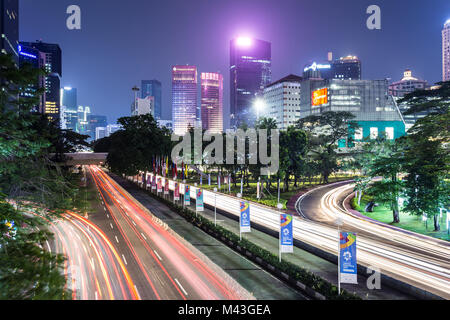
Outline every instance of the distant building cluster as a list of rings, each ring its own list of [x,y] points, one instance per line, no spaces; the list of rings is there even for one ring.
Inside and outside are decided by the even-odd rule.
[[[130,115],[152,114],[160,127],[165,127],[181,136],[191,128],[199,127],[219,134],[229,125],[233,130],[242,126],[253,126],[260,117],[269,117],[275,119],[279,129],[284,130],[296,124],[298,120],[311,115],[319,115],[329,111],[347,111],[353,114],[359,127],[352,138],[358,140],[383,134],[392,139],[402,136],[424,114],[404,115],[408,107],[399,102],[402,97],[417,90],[433,90],[427,81],[414,76],[411,69],[405,69],[402,79],[389,83],[388,79],[363,79],[361,60],[353,54],[334,59],[332,51],[328,53],[326,61],[307,63],[300,71],[302,75],[296,75],[296,71],[278,80],[272,80],[272,46],[270,42],[248,37],[238,37],[230,41],[229,61],[230,83],[229,91],[230,103],[230,114],[224,114],[223,99],[224,95],[223,74],[218,72],[199,71],[197,66],[180,64],[171,66],[171,103],[172,119],[162,119],[162,83],[157,80],[141,80],[140,87],[133,87],[134,95]],[[0,1],[0,34],[0,53],[12,55],[17,65],[29,63],[38,68],[44,68],[49,74],[36,80],[36,84],[26,89],[24,96],[32,95],[34,90],[44,88],[45,92],[32,111],[45,114],[54,121],[59,121],[62,128],[88,135],[93,140],[108,136],[120,128],[116,125],[107,124],[106,116],[91,114],[91,107],[78,105],[76,88],[61,87],[62,67],[62,51],[58,44],[45,43],[41,41],[31,42],[20,41],[18,0]],[[442,32],[442,81],[450,81],[450,19],[445,22]],[[342,141],[342,147],[347,143]]]

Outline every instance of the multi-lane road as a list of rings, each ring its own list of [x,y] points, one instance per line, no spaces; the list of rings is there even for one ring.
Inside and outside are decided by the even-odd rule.
[[[49,221],[49,228],[55,235],[55,240],[47,243],[48,250],[64,254],[67,258],[65,268],[68,289],[72,290],[74,299],[87,299],[91,300],[110,299],[203,300],[254,299],[251,295],[223,271],[196,251],[186,242],[174,233],[164,224],[138,203],[124,190],[98,167],[92,166],[89,170],[89,176],[97,186],[101,201],[99,208],[102,212],[88,219],[72,212],[67,212],[58,220]]]
[[[370,266],[380,270],[383,274],[444,298],[450,299],[450,250],[448,242],[396,230],[349,215],[340,205],[339,197],[345,196],[340,188],[342,184],[333,184],[312,191],[302,196],[296,204],[297,209],[300,215],[295,217],[293,225],[294,237],[298,240],[332,254],[337,255],[337,228],[335,224],[336,219],[339,215],[344,222],[343,230],[358,232],[358,247],[357,251],[358,263],[366,267]],[[279,231],[279,214],[276,210],[256,204],[251,204],[251,218],[252,222],[273,230]],[[239,216],[239,199],[228,195],[204,190],[204,203],[212,206],[216,203],[218,209],[225,211],[235,216]],[[190,192],[191,199],[195,199],[197,187],[191,185]],[[175,186],[175,181],[169,180],[169,187],[172,191]],[[184,184],[180,182],[182,195]]]

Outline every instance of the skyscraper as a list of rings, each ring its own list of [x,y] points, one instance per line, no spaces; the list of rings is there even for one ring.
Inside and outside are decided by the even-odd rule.
[[[39,69],[45,68],[46,62],[46,58],[45,54],[34,48],[25,46],[20,43],[18,47],[19,61],[19,66],[23,66],[25,64],[31,64],[34,68]],[[34,95],[37,90],[45,87],[45,78],[43,75],[39,75],[34,84],[28,87],[22,95],[24,97],[34,96]],[[37,113],[43,113],[44,107],[45,107],[46,95],[45,91],[41,96],[40,94],[39,104],[32,107],[32,112]]]
[[[18,0],[0,0],[0,54],[11,54],[16,62],[17,66],[19,65],[18,44],[19,46],[19,7]]]
[[[78,120],[77,95],[77,89],[70,87],[63,87],[60,92],[61,100],[61,116],[62,120],[61,125],[64,125],[63,129],[68,129],[76,132]]]
[[[251,126],[255,123],[256,113],[253,106],[257,96],[262,94],[264,87],[271,82],[271,43],[265,41],[243,37],[239,37],[230,41],[230,113],[231,127],[235,128],[240,126],[244,122]]]
[[[347,57],[342,57],[333,61],[332,66],[332,74],[334,79],[347,80],[361,80],[361,61],[355,56],[345,56]]]
[[[161,119],[162,115],[162,111],[161,107],[162,105],[161,82],[157,80],[142,80],[141,83],[141,98],[144,99],[149,96],[155,97],[154,98],[154,107],[153,116],[154,116],[156,120]]]
[[[60,117],[60,80],[62,76],[62,62],[61,57],[62,55],[61,50],[58,44],[50,44],[39,41],[37,42],[21,42],[21,45],[36,49],[45,54],[46,63],[45,68],[49,74],[45,79],[46,97],[44,112],[52,121],[59,121]]]
[[[448,19],[445,23],[442,32],[442,63],[443,81],[450,81],[450,19]]]
[[[88,124],[88,133],[86,133],[90,136],[90,140],[95,140],[96,138],[96,128],[99,127],[106,127],[107,125],[107,117],[102,115],[89,115],[87,116]]]
[[[136,103],[132,104],[132,108],[131,112],[132,116],[144,115],[145,114],[150,114],[154,117],[155,117],[154,112],[154,97],[152,96],[146,96],[146,98],[138,98],[136,99]]]
[[[202,129],[209,130],[214,133],[218,133],[223,132],[223,76],[218,73],[201,73],[201,115]]]
[[[275,119],[277,123],[277,129],[284,130],[290,126],[295,125],[296,121],[300,119],[300,98],[302,77],[291,74],[283,78],[268,85],[264,90],[264,108],[259,112],[266,117]]]
[[[189,127],[195,127],[197,103],[197,68],[194,66],[182,65],[178,65],[172,67],[172,116],[174,133],[178,135],[183,135],[187,132]]]

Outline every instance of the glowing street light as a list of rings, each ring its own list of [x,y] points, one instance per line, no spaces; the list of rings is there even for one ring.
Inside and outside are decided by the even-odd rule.
[[[254,101],[254,107],[256,111],[257,116],[257,120],[259,119],[259,115],[260,111],[262,111],[265,107],[265,103],[263,99],[259,98]]]

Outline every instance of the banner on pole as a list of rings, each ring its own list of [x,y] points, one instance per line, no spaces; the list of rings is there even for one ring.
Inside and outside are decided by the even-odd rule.
[[[180,192],[179,187],[180,187],[178,182],[175,182],[174,189],[174,200],[178,201],[179,199],[180,201]]]
[[[340,283],[346,283],[357,284],[357,269],[356,246],[356,234],[349,232],[340,232],[340,244],[339,248],[340,260],[339,273],[340,271]]]
[[[162,192],[162,184],[161,177],[159,177],[157,181],[157,191],[158,193]]]
[[[280,252],[285,253],[293,253],[293,219],[292,215],[288,214],[281,214],[280,217]]]
[[[156,175],[153,175],[152,178],[152,190],[155,190],[156,188]]]
[[[196,211],[204,211],[203,193],[203,190],[199,188],[198,187],[196,194]]]
[[[240,201],[240,229],[241,233],[250,232],[251,232],[250,219],[250,209],[249,202],[245,201]]]
[[[164,194],[165,195],[169,195],[169,179],[167,178],[165,178]]]
[[[189,185],[185,185],[184,200],[185,205],[190,205],[190,187]]]

